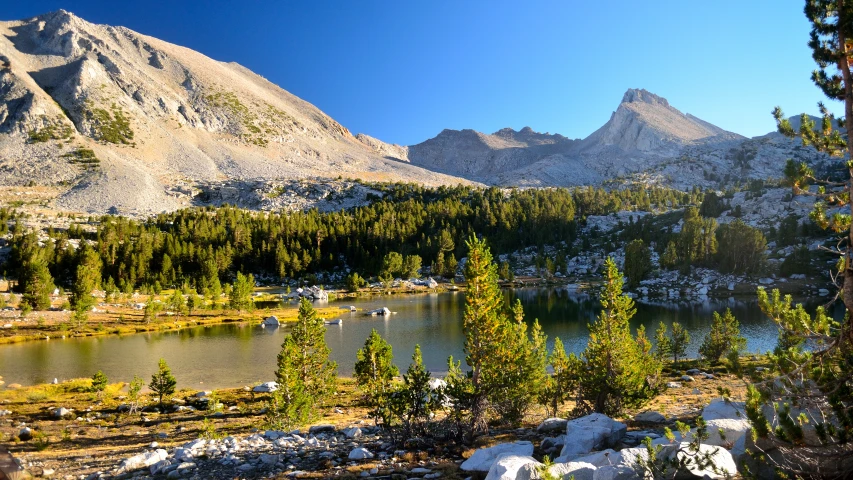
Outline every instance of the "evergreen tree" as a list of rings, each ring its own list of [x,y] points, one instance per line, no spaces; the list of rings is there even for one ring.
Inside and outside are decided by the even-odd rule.
[[[422,265],[422,258],[418,255],[407,255],[404,259],[402,266],[402,278],[408,279],[409,278],[417,278]]]
[[[354,373],[358,385],[365,393],[369,405],[372,409],[372,415],[376,422],[385,415],[382,411],[387,407],[388,394],[390,390],[393,377],[399,375],[399,371],[393,362],[393,354],[391,345],[373,328],[363,347],[357,351],[357,360],[354,367]]]
[[[622,294],[623,279],[613,260],[609,257],[605,263],[605,285],[600,297],[603,309],[595,322],[589,325],[590,333],[588,344],[582,356],[584,364],[584,373],[580,379],[580,400],[578,408],[581,412],[591,410],[609,415],[618,415],[625,406],[637,403],[650,396],[653,392],[651,382],[659,376],[660,366],[630,334],[629,321],[636,312],[632,298]]]
[[[686,329],[677,322],[672,323],[672,335],[667,335],[667,326],[661,321],[655,335],[656,345],[656,357],[660,360],[670,357],[674,358],[672,363],[677,364],[679,359],[684,356],[691,340],[689,333]]]
[[[699,352],[704,358],[713,363],[719,362],[721,357],[732,351],[739,352],[745,348],[746,344],[746,339],[740,335],[739,323],[732,313],[730,309],[726,309],[725,313],[721,316],[718,312],[714,312],[711,328],[699,348]]]
[[[661,361],[672,355],[672,343],[670,338],[667,333],[668,330],[666,325],[662,322],[660,322],[655,334],[656,352],[656,357]]]
[[[54,288],[53,280],[48,269],[46,261],[39,255],[34,254],[21,266],[18,283],[18,287],[23,293],[21,300],[21,304],[30,307],[34,310],[45,310],[50,307],[50,295]]]
[[[553,350],[547,361],[553,371],[552,375],[547,380],[542,403],[547,408],[549,416],[557,416],[561,405],[571,398],[578,391],[578,382],[581,371],[581,360],[573,353],[567,355],[562,341],[556,336]]]
[[[161,410],[164,408],[164,399],[168,398],[175,393],[176,386],[177,382],[165,360],[161,358],[158,363],[158,372],[153,375],[150,384],[149,382],[149,387],[158,397],[158,401]]]
[[[500,264],[499,273],[499,277],[503,280],[512,282],[514,279],[514,275],[508,262],[505,261]]]
[[[397,252],[388,252],[383,259],[380,275],[384,277],[389,277],[393,278],[401,275],[403,268],[403,257]]]
[[[353,273],[347,276],[345,281],[346,285],[347,291],[353,293],[358,292],[359,290],[366,282],[357,272],[353,272]]]
[[[660,263],[662,267],[671,269],[675,267],[678,263],[678,255],[675,243],[676,242],[670,241],[667,245],[663,253],[660,258]]]
[[[720,271],[728,273],[747,274],[759,273],[763,267],[765,260],[766,239],[760,230],[745,224],[742,220],[739,219],[722,226],[716,232],[719,249],[717,256]]]
[[[502,370],[508,346],[509,328],[509,323],[502,309],[503,302],[497,281],[497,270],[486,242],[473,236],[466,243],[468,250],[468,258],[464,272],[467,285],[463,318],[463,330],[465,334],[464,350],[466,355],[466,363],[471,367],[470,382],[471,433],[475,435],[487,432],[488,428],[487,422],[488,400],[494,390],[501,386]]]
[[[86,244],[84,244],[79,255],[80,259],[76,269],[74,282],[72,286],[71,295],[69,299],[72,307],[76,307],[80,306],[86,310],[94,304],[94,298],[91,292],[98,287],[101,281],[102,276],[101,267],[101,260],[97,252]]]
[[[186,300],[179,289],[175,289],[173,293],[168,300],[168,308],[173,312],[179,315],[185,311],[186,307]]]
[[[404,438],[408,439],[416,435],[421,435],[425,433],[425,427],[432,413],[441,406],[441,395],[436,394],[430,386],[431,373],[424,366],[420,347],[416,344],[412,358],[412,362],[403,377],[403,386],[392,395],[391,408],[395,417],[399,418],[402,425]]]
[[[186,298],[186,304],[187,310],[189,315],[192,315],[193,311],[197,308],[202,305],[202,301],[199,297],[195,291],[191,291]]]
[[[288,428],[309,422],[319,414],[317,407],[322,406],[336,390],[336,363],[328,359],[330,351],[325,341],[325,326],[308,299],[302,298],[300,304],[298,318],[289,334],[285,338],[278,356],[276,376],[279,387],[272,397],[271,404],[268,408],[268,423],[284,428]]]
[[[252,274],[244,275],[238,271],[236,279],[229,293],[229,304],[232,309],[243,311],[244,310],[249,311],[253,309],[254,302],[252,296],[255,286],[254,278]]]
[[[106,375],[100,370],[93,375],[92,380],[92,391],[96,393],[100,397],[101,397],[108,383],[108,379]]]
[[[547,364],[548,354],[546,345],[547,337],[542,331],[539,322],[535,320],[529,336],[521,302],[517,299],[513,308],[514,324],[508,329],[504,346],[503,367],[499,370],[500,379],[489,397],[491,406],[503,421],[515,424],[521,421],[532,404],[541,397],[547,383]]]
[[[686,354],[687,349],[691,340],[691,338],[688,331],[684,328],[678,322],[674,322],[672,326],[671,349],[674,364],[678,364],[679,358],[683,358]]]
[[[651,254],[649,249],[641,239],[636,239],[629,243],[625,249],[625,273],[628,278],[628,286],[635,289],[647,275],[651,268]]]

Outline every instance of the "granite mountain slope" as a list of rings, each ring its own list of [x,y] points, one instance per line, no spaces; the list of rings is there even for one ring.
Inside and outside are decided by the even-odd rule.
[[[93,24],[62,10],[21,21],[0,22],[0,184],[51,184],[71,187],[57,200],[60,207],[93,211],[150,212],[174,209],[192,202],[192,190],[200,184],[238,180],[275,179],[290,180],[311,177],[354,177],[372,180],[407,180],[430,184],[459,183],[457,179],[400,162],[368,142],[362,142],[322,111],[237,64],[215,61],[201,54],[124,28]]]

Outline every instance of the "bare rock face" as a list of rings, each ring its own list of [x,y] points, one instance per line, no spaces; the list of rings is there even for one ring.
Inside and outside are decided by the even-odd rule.
[[[629,89],[623,97],[622,101],[607,123],[583,141],[582,150],[586,152],[600,150],[607,147],[614,146],[627,153],[648,152],[665,149],[676,150],[681,146],[714,140],[736,140],[744,137],[726,131],[688,114],[686,115],[669,105],[668,100],[642,89]]]
[[[169,194],[177,182],[190,185],[228,180],[296,180],[309,177],[347,177],[387,181],[404,180],[434,185],[467,182],[405,164],[406,148],[354,138],[350,131],[321,111],[240,65],[215,61],[199,53],[120,27],[93,24],[62,10],[19,21],[0,22],[0,185],[37,184],[70,185],[69,191],[56,202],[59,207],[93,212],[152,213],[188,205]]]

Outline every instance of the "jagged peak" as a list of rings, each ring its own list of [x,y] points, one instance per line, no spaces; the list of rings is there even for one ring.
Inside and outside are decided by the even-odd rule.
[[[628,89],[624,95],[621,103],[642,103],[662,105],[668,107],[670,106],[666,99],[644,89]]]

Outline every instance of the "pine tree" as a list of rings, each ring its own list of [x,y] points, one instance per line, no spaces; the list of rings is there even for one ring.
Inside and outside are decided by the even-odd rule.
[[[678,322],[674,322],[672,326],[672,334],[668,336],[666,325],[661,321],[655,335],[656,347],[656,351],[655,355],[659,360],[663,360],[669,357],[673,357],[673,363],[677,364],[679,359],[685,355],[691,339],[688,331],[681,326]]]
[[[661,256],[660,261],[661,266],[665,268],[674,268],[678,263],[678,255],[676,245],[674,241],[670,241],[665,248],[664,252]]]
[[[149,382],[149,387],[158,397],[158,402],[162,411],[164,405],[164,400],[174,394],[177,382],[165,360],[161,358],[158,363],[158,372],[153,375],[150,384]]]
[[[21,300],[21,305],[26,305],[35,310],[45,310],[50,307],[50,295],[54,288],[53,280],[48,269],[46,260],[39,255],[33,254],[21,267],[18,283],[18,287],[23,293]]]
[[[745,348],[746,344],[746,339],[740,335],[739,323],[732,313],[730,309],[726,309],[725,313],[721,316],[718,312],[714,312],[710,331],[708,332],[699,348],[699,354],[712,363],[718,363],[723,355],[725,355],[732,351],[739,352]]]
[[[622,293],[623,279],[611,257],[605,263],[605,285],[600,297],[603,309],[595,322],[589,325],[590,333],[588,344],[582,356],[584,364],[584,372],[580,380],[580,411],[592,410],[609,415],[619,414],[625,406],[639,402],[651,395],[650,380],[659,377],[660,365],[630,334],[629,320],[636,313],[633,300]]]
[[[252,274],[244,275],[238,271],[236,279],[229,293],[229,303],[232,309],[243,311],[244,310],[248,311],[252,310],[254,304],[252,298],[252,294],[255,287],[255,282]]]
[[[581,360],[573,353],[567,355],[563,344],[559,337],[556,337],[553,350],[547,361],[553,371],[552,375],[548,378],[541,403],[547,407],[549,416],[558,416],[560,406],[572,397],[577,392],[579,376],[581,371]]]
[[[547,374],[546,370],[548,354],[546,345],[547,337],[542,331],[538,321],[535,321],[529,335],[520,300],[516,300],[512,310],[515,322],[508,329],[503,346],[503,365],[499,372],[499,380],[489,396],[490,404],[502,420],[514,424],[520,422],[529,408],[542,394],[547,382]]]
[[[96,393],[100,397],[101,397],[108,383],[108,379],[106,375],[100,370],[93,375],[92,380],[92,391]]]
[[[95,250],[87,245],[81,249],[79,256],[80,258],[75,273],[75,277],[69,300],[72,307],[78,307],[78,304],[82,308],[87,309],[94,304],[94,298],[91,292],[98,287],[102,278],[101,265],[101,259]]]
[[[679,359],[685,356],[688,347],[691,340],[691,338],[688,331],[684,328],[678,322],[674,322],[672,326],[671,347],[671,353],[673,357],[673,363],[678,364]]]
[[[666,325],[662,322],[660,322],[655,334],[656,350],[656,357],[662,361],[672,355],[672,343],[671,339],[667,333],[668,330]]]
[[[411,363],[403,377],[403,386],[393,394],[391,406],[394,416],[400,419],[403,429],[403,434],[406,439],[425,433],[425,426],[431,414],[441,406],[441,398],[430,387],[431,374],[424,366],[420,347],[416,344]]]
[[[330,351],[325,341],[325,326],[308,300],[303,298],[300,304],[298,318],[289,334],[285,336],[280,353],[278,354],[276,375],[279,386],[273,397],[268,410],[268,422],[272,425],[290,427],[308,422],[319,414],[318,410],[336,390],[336,363],[328,359]]]
[[[650,250],[641,239],[636,239],[629,243],[625,249],[625,273],[628,278],[629,287],[633,288],[637,287],[646,276],[651,269],[651,257]]]
[[[473,236],[466,243],[468,250],[468,258],[464,272],[467,285],[463,318],[463,330],[465,334],[464,351],[466,355],[466,362],[471,368],[470,380],[471,384],[470,412],[471,416],[471,434],[476,435],[488,432],[487,418],[488,400],[494,390],[501,386],[502,370],[507,344],[509,323],[502,309],[503,302],[497,281],[497,270],[486,242]]]
[[[364,391],[369,405],[372,409],[372,415],[376,424],[385,414],[381,411],[387,408],[388,395],[393,377],[399,375],[399,369],[394,365],[392,347],[386,340],[382,338],[376,330],[372,329],[371,333],[365,342],[364,347],[357,352],[357,360],[354,367],[354,372],[359,388]]]

